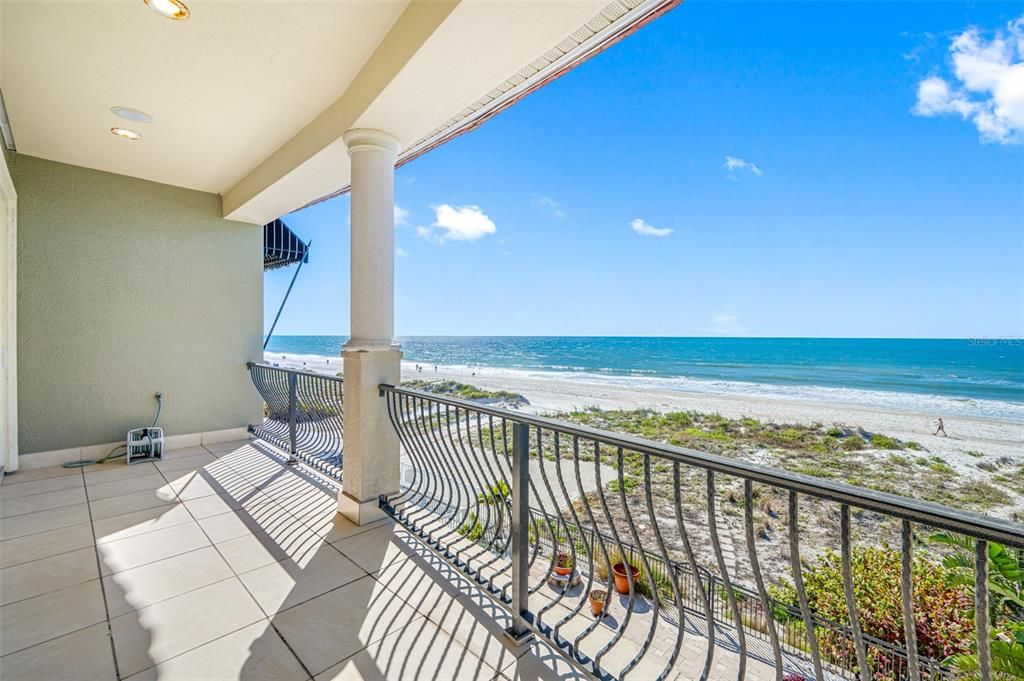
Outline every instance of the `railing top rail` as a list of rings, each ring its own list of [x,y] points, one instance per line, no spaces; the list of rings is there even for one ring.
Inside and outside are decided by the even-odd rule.
[[[817,478],[784,470],[642,439],[632,436],[569,423],[546,417],[534,415],[382,383],[379,390],[428,400],[482,413],[580,438],[598,441],[609,446],[660,457],[672,461],[750,480],[910,521],[1024,549],[1024,525],[970,511],[954,509],[943,505],[859,487],[845,483]]]
[[[296,369],[292,368],[275,366],[262,362],[247,362],[246,366],[250,369],[254,367],[264,368],[269,370],[278,371],[313,377],[330,381],[343,382],[343,378],[341,377]]]

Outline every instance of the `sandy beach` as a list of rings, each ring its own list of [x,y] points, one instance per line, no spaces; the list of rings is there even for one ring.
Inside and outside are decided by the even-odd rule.
[[[944,414],[907,411],[886,411],[848,404],[801,401],[753,396],[695,394],[672,390],[659,390],[644,386],[614,385],[583,380],[566,380],[560,376],[522,375],[505,370],[480,367],[424,366],[418,373],[415,362],[403,362],[403,379],[448,379],[490,390],[505,390],[523,395],[531,402],[524,410],[539,414],[549,414],[593,407],[604,409],[651,409],[663,412],[683,410],[717,413],[732,418],[748,417],[772,423],[841,424],[920,443],[931,455],[942,456],[945,461],[966,475],[981,479],[988,476],[977,468],[978,459],[991,461],[1005,457],[1015,465],[1024,464],[1024,423],[993,419],[955,417]],[[287,367],[334,375],[341,370],[341,360],[293,356],[283,360],[281,354],[267,353],[267,361]],[[948,437],[934,435],[938,417],[943,417]],[[983,457],[972,456],[966,452],[982,452]]]

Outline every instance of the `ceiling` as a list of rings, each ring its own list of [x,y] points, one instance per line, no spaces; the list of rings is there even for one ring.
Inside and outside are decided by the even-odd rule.
[[[363,2],[209,2],[185,0],[192,13],[186,21],[171,21],[150,10],[141,0],[105,2],[23,2],[3,0],[0,10],[0,85],[18,152],[168,184],[221,194],[225,217],[262,224],[349,185],[349,167],[341,135],[353,126],[384,129],[399,138],[406,159],[478,122],[680,0],[568,0],[552,2],[485,0],[382,0]],[[135,107],[154,116],[151,124],[128,123],[111,114],[111,106]],[[121,140],[108,131],[118,125],[135,129],[144,136],[138,141]]]

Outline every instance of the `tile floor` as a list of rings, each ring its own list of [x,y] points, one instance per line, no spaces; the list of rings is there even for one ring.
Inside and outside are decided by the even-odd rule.
[[[112,463],[81,469],[38,469],[8,475],[0,485],[0,674],[4,680],[194,680],[489,679],[578,678],[582,676],[543,641],[514,649],[502,633],[510,615],[403,529],[388,520],[360,528],[335,514],[336,484],[305,467],[285,467],[280,453],[257,440],[172,451],[164,463]],[[734,664],[717,663],[714,678],[735,678]]]

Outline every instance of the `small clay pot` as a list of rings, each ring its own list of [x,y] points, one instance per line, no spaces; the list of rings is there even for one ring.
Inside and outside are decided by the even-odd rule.
[[[561,553],[556,556],[554,568],[553,568],[556,575],[562,576],[569,575],[573,569],[571,558],[568,554]],[[569,564],[564,567],[559,565],[562,563]]]
[[[590,604],[592,615],[596,617],[601,615],[608,595],[606,591],[598,589],[590,591],[588,598]]]
[[[630,571],[635,589],[639,575],[639,570],[634,566],[619,562],[612,566],[616,591],[621,594],[628,595],[630,592],[630,585],[626,570]]]

